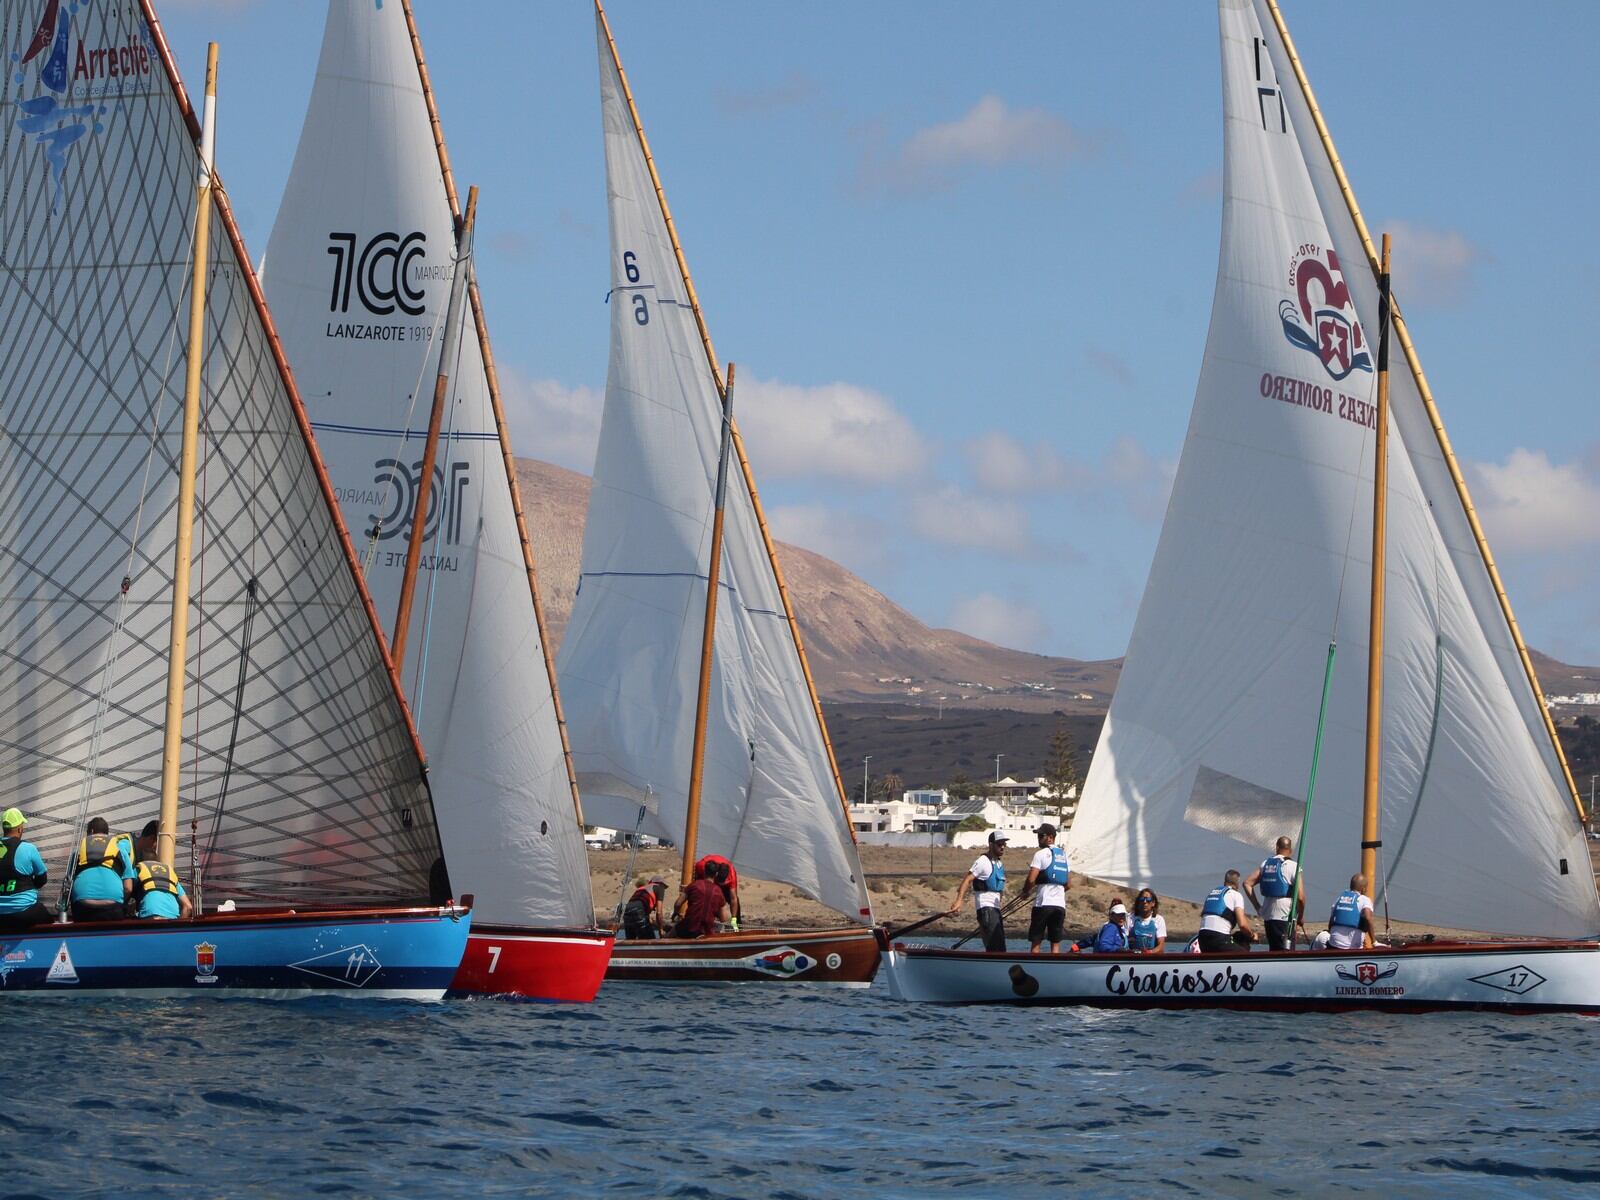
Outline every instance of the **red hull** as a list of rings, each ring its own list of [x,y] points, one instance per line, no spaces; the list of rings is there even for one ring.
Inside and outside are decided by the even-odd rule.
[[[606,973],[614,942],[614,933],[596,929],[546,929],[534,927],[484,925],[472,928],[462,960],[449,990],[450,995],[500,996],[558,1003],[587,1003],[593,1000]]]

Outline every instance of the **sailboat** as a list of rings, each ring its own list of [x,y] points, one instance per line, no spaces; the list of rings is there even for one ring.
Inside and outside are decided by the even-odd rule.
[[[8,3],[0,17],[0,59],[8,65],[2,117],[5,191],[0,198],[0,524],[5,533],[0,569],[0,794],[27,812],[27,830],[55,882],[73,861],[88,818],[104,817],[114,831],[141,827],[159,801],[158,859],[187,880],[192,919],[54,923],[0,936],[0,991],[63,994],[351,995],[440,999],[458,967],[469,928],[468,910],[434,888],[443,863],[420,745],[226,194],[214,171],[216,45],[208,60],[204,128],[196,118],[149,0]]]
[[[604,12],[596,3],[596,22],[611,234],[611,347],[604,413],[584,536],[578,593],[557,663],[588,820],[677,842],[684,853],[683,883],[689,884],[697,853],[723,856],[742,874],[790,884],[856,923],[844,928],[801,931],[750,928],[698,939],[619,940],[606,976],[610,980],[772,982],[792,981],[867,986],[878,967],[870,904],[840,782],[793,613],[722,376]]]
[[[454,990],[552,1001],[589,1002],[601,984],[614,935],[595,926],[582,824],[528,534],[469,245],[472,204],[463,214],[410,4],[331,0],[310,106],[266,256],[265,281],[347,521],[363,545],[367,581],[380,612],[395,624],[392,644],[429,757],[441,830],[455,885],[476,895],[475,924]]]
[[[1406,326],[1275,0],[1221,0],[1225,123],[1224,211],[1220,269],[1204,362],[1174,489],[1126,659],[1069,838],[1073,868],[1118,884],[1199,901],[1231,867],[1250,871],[1278,836],[1295,834],[1308,915],[1326,914],[1359,859],[1381,914],[1499,940],[1421,940],[1343,952],[1286,951],[1181,957],[972,955],[900,945],[888,952],[887,979],[901,998],[950,1002],[1310,1009],[1600,1011],[1600,907],[1575,790],[1529,660]],[[1405,366],[1387,370],[1391,327]]]

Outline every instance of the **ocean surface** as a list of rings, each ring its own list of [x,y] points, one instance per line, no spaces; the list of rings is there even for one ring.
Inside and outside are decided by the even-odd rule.
[[[870,991],[608,985],[593,1006],[562,1008],[481,1000],[431,1005],[334,1001],[30,1001],[7,1010],[9,1092],[0,1151],[2,1197],[526,1196],[800,1197],[1285,1195],[1480,1196],[1596,1196],[1600,1180],[1600,1021],[1567,1017],[1193,1014],[913,1007],[892,1002],[880,980]]]

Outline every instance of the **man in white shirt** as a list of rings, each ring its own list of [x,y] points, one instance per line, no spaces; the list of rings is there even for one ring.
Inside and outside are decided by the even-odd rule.
[[[1365,875],[1359,873],[1351,877],[1350,887],[1337,898],[1330,915],[1328,949],[1358,949],[1369,948],[1374,944],[1373,907],[1372,900],[1366,893],[1368,882]]]
[[[953,915],[959,911],[969,887],[974,896],[977,920],[986,952],[1005,952],[1006,946],[1002,909],[1005,874],[1001,859],[1008,842],[1004,833],[992,832],[989,836],[987,853],[978,857],[960,883],[949,911]]]
[[[1051,953],[1059,953],[1063,935],[1066,911],[1066,893],[1070,886],[1070,869],[1064,849],[1055,846],[1056,830],[1052,823],[1042,823],[1036,831],[1039,849],[1033,857],[1021,895],[1026,896],[1032,892],[1034,900],[1029,930],[1030,953],[1038,954],[1047,935],[1051,945]]]
[[[1264,918],[1269,949],[1274,951],[1294,949],[1291,925],[1291,912],[1300,930],[1305,933],[1303,919],[1305,900],[1303,885],[1298,876],[1298,863],[1292,858],[1293,842],[1288,836],[1281,836],[1277,841],[1274,855],[1263,861],[1244,881],[1244,890],[1257,914]]]
[[[1239,890],[1240,871],[1231,869],[1226,872],[1223,883],[1211,891],[1202,905],[1201,924],[1198,937],[1198,945],[1201,953],[1227,952],[1248,946],[1254,939],[1254,933],[1243,907],[1243,897]]]

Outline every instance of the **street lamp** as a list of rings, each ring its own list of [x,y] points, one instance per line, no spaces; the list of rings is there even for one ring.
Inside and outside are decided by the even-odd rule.
[[[869,766],[872,755],[865,755],[863,761],[863,805],[868,804],[870,795],[869,788]]]
[[[997,785],[1000,781],[1000,760],[1005,756],[1001,752],[993,755],[995,763],[995,782]]]

